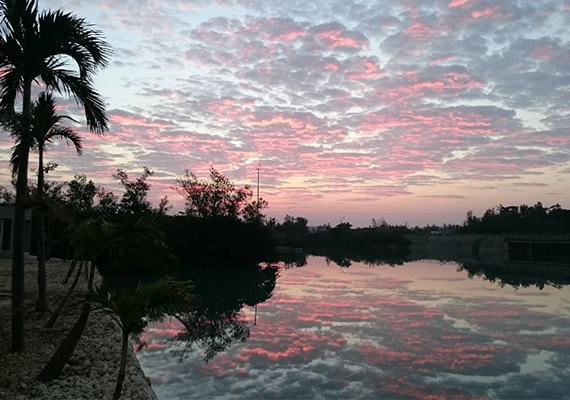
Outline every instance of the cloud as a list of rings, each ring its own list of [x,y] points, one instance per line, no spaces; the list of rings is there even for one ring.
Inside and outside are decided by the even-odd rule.
[[[537,173],[543,175],[549,186],[546,202],[563,204],[566,187],[555,177],[570,164],[568,144],[568,98],[570,53],[567,4],[552,0],[530,3],[511,0],[498,3],[481,0],[405,0],[397,2],[333,1],[193,1],[75,1],[47,0],[40,7],[64,8],[75,12],[104,32],[114,49],[111,65],[96,76],[95,85],[105,98],[112,130],[102,140],[86,133],[86,154],[83,158],[67,157],[66,149],[54,148],[50,156],[62,166],[52,177],[67,179],[74,170],[101,177],[119,167],[135,171],[146,165],[162,173],[156,199],[167,192],[167,178],[177,176],[183,167],[202,171],[210,164],[246,183],[256,177],[247,172],[249,165],[264,162],[265,193],[271,209],[273,204],[284,207],[301,205],[297,198],[321,199],[323,207],[350,209],[377,206],[375,198],[424,195],[423,188],[464,182],[464,187],[489,187],[486,198],[477,200],[482,211],[509,194],[494,183],[503,179],[521,182],[516,200],[535,202]],[[85,124],[73,100],[62,95],[61,110]],[[438,205],[436,201],[426,206],[426,197],[416,197],[419,201],[410,203],[410,215]],[[6,154],[0,179],[9,182]],[[0,145],[8,149],[11,140],[5,134]],[[311,182],[311,187],[295,192],[304,186],[291,182]],[[477,198],[472,191],[464,196]]]

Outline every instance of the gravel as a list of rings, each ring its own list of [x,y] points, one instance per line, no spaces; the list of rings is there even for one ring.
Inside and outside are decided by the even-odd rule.
[[[52,329],[43,328],[51,313],[37,313],[34,308],[37,292],[36,273],[37,269],[35,260],[31,259],[26,261],[26,342],[27,352],[23,356],[8,353],[11,339],[11,307],[9,294],[11,283],[11,260],[0,259],[0,340],[0,399],[37,399],[72,400],[111,399],[113,393],[119,369],[121,337],[120,330],[116,323],[108,316],[92,312],[86,329],[66,367],[58,378],[45,384],[35,379],[76,320],[79,314],[79,306],[68,306]],[[153,400],[157,399],[134,354],[130,350],[121,399],[144,400]],[[52,303],[52,311],[56,306],[55,302],[64,295],[69,285],[62,284],[70,263],[59,260],[50,260],[47,265],[48,279],[48,295]],[[76,289],[76,293],[80,294],[81,290]],[[84,279],[80,280],[84,288]]]

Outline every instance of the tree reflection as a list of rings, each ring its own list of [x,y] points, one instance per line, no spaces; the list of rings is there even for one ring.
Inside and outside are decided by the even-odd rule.
[[[250,335],[250,326],[241,311],[244,306],[255,306],[268,300],[272,295],[278,274],[278,267],[271,265],[263,267],[256,265],[245,268],[220,268],[194,269],[184,275],[184,279],[190,279],[194,285],[195,294],[198,299],[192,311],[179,317],[184,329],[172,339],[180,343],[178,354],[184,359],[196,346],[204,351],[204,360],[209,361],[217,354],[225,350],[234,343],[246,341]]]
[[[307,255],[302,251],[288,251],[279,253],[279,260],[282,264],[285,270],[293,268],[298,268],[303,267],[307,265]]]
[[[538,263],[526,263],[505,261],[504,265],[496,265],[484,264],[473,262],[463,262],[459,263],[458,271],[467,271],[469,278],[478,277],[493,283],[498,283],[499,287],[511,286],[516,289],[535,286],[541,290],[548,286],[560,289],[564,286],[570,284],[570,265],[557,265]]]
[[[215,317],[199,315],[192,313],[178,319],[184,325],[184,330],[176,335],[173,340],[178,341],[182,346],[179,353],[183,359],[196,345],[205,351],[204,361],[210,361],[217,354],[223,351],[235,342],[244,342],[250,337],[250,329],[247,322],[243,320],[242,316],[238,313],[234,312],[229,312],[224,315],[220,315]]]
[[[342,248],[320,247],[322,248],[312,250],[311,253],[313,255],[326,257],[327,264],[334,263],[343,269],[351,266],[353,262],[362,263],[369,266],[375,266],[388,265],[392,267],[398,265],[402,265],[406,262],[412,260],[411,251],[407,248],[368,248],[348,247]]]
[[[327,256],[326,259],[327,266],[333,263],[339,266],[341,269],[350,267],[352,264],[351,260],[347,258],[342,255],[335,255]]]

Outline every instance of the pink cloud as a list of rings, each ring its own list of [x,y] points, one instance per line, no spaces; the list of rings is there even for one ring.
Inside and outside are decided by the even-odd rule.
[[[547,61],[552,59],[552,54],[553,48],[554,46],[550,44],[546,44],[542,45],[536,46],[532,52],[531,57],[536,58],[534,59],[540,60]]]
[[[380,68],[376,62],[369,59],[362,59],[355,65],[349,70],[344,71],[348,76],[350,80],[356,81],[372,79],[378,79],[387,75],[384,72],[380,70]]]
[[[318,32],[315,36],[320,39],[323,44],[327,47],[333,49],[346,47],[355,49],[360,50],[367,48],[369,44],[367,39],[357,39],[346,35],[343,31],[339,30],[327,30],[329,31]]]
[[[402,32],[418,40],[436,36],[436,35],[440,34],[439,30],[426,25],[421,23],[414,23]]]
[[[244,119],[249,122],[249,126],[262,127],[267,127],[267,126],[284,124],[294,129],[305,129],[313,131],[317,129],[317,127],[309,122],[302,120],[281,115],[277,115],[269,119],[256,120],[256,117],[250,114],[251,115],[246,115]]]
[[[174,124],[169,122],[153,121],[143,117],[132,115],[124,115],[110,114],[109,117],[110,122],[122,126],[131,126],[147,128],[166,129],[173,128]]]
[[[431,60],[429,64],[430,65],[437,65],[446,63],[452,61],[456,59],[456,56],[446,56],[448,57],[443,57]]]
[[[328,63],[324,65],[323,69],[330,71],[337,71],[339,70],[339,66],[337,64],[333,63]]]
[[[462,7],[467,5],[470,3],[474,2],[474,0],[452,0],[449,5],[449,8]]]
[[[473,18],[478,19],[495,19],[503,17],[501,13],[501,6],[493,6],[495,7],[490,7],[480,10],[474,10],[471,14]]]

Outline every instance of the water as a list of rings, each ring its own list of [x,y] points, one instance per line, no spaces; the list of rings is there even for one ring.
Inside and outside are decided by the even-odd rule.
[[[258,305],[256,318],[254,307],[238,308],[244,304],[256,304],[255,294],[229,300],[227,287],[213,294],[212,286],[204,292],[227,302],[224,307],[203,305],[187,322],[188,330],[178,320],[152,325],[145,338],[150,345],[137,354],[160,399],[243,398],[315,399],[354,398],[518,398],[570,398],[570,289],[564,279],[528,277],[519,282],[508,274],[487,271],[454,263],[415,261],[392,267],[386,265],[372,266],[354,262],[346,269],[321,257],[310,257],[302,268],[280,269],[276,283],[266,276],[255,284],[260,299],[267,299]],[[182,331],[186,341],[167,341],[174,335]],[[198,328],[189,326],[193,320]]]

